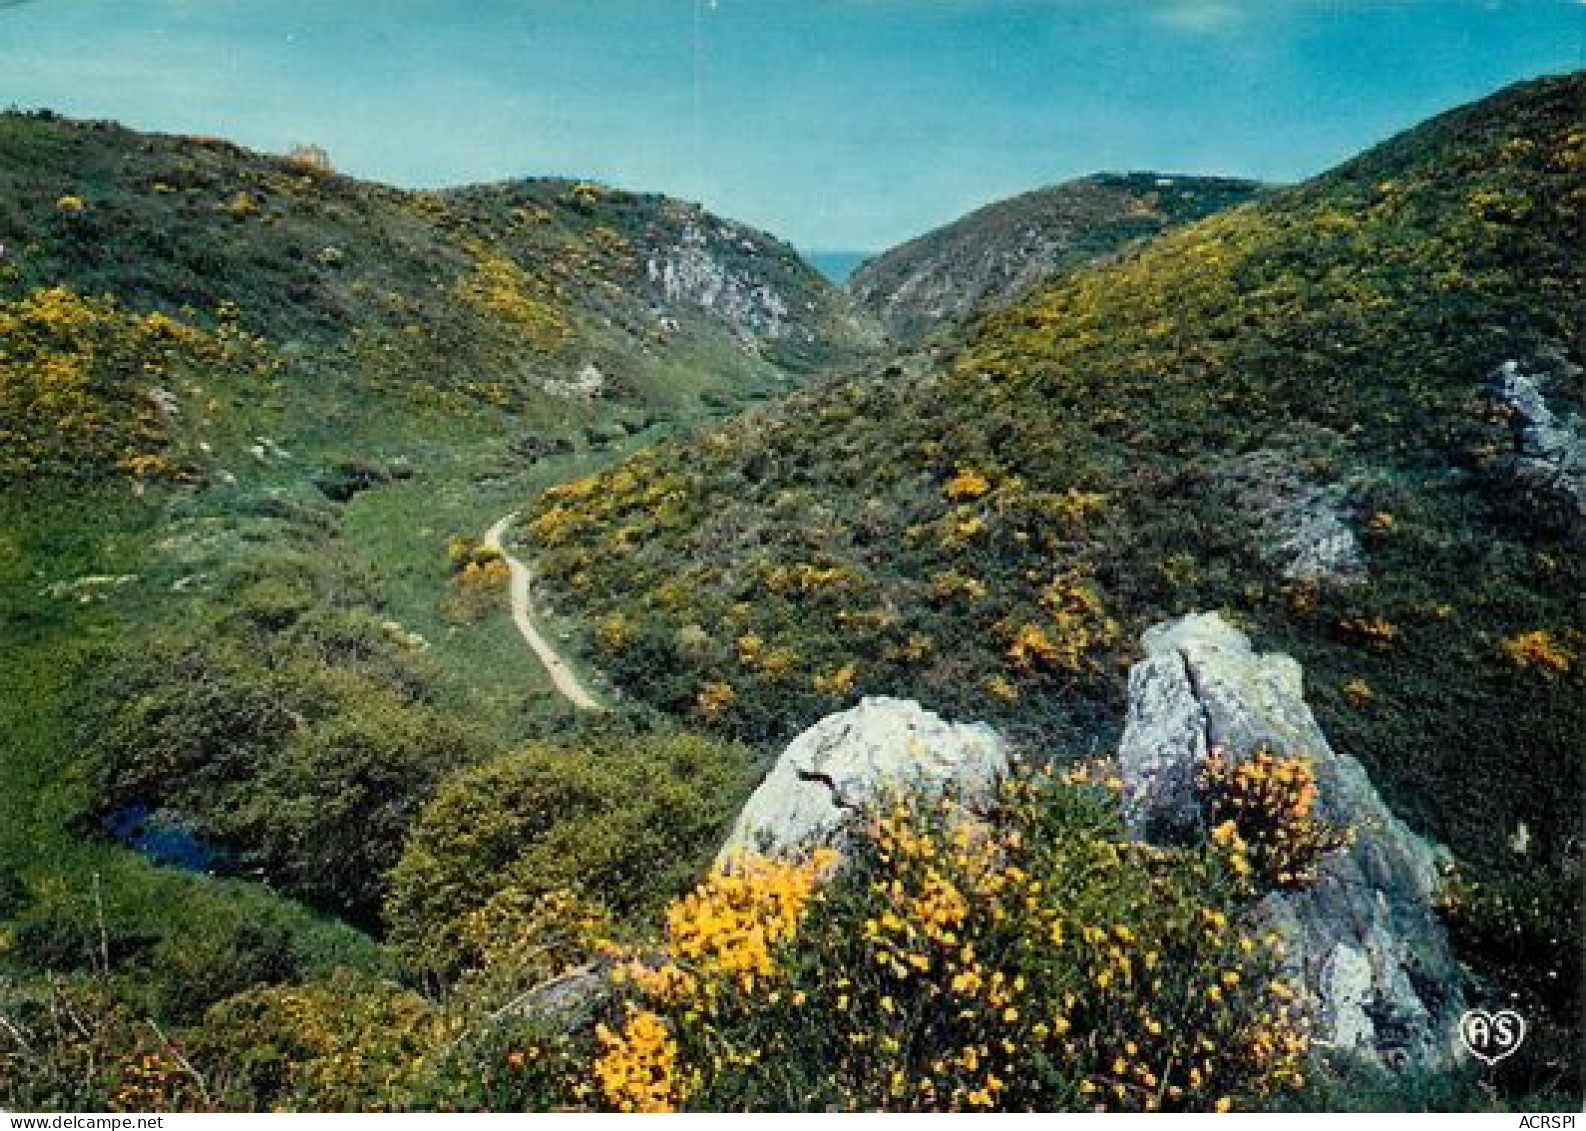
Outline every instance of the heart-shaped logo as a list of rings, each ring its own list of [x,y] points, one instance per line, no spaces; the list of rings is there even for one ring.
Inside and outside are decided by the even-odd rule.
[[[1524,1019],[1511,1009],[1489,1014],[1486,1010],[1472,1009],[1462,1015],[1459,1025],[1460,1038],[1472,1055],[1490,1065],[1511,1055],[1518,1050],[1524,1039],[1526,1028]]]

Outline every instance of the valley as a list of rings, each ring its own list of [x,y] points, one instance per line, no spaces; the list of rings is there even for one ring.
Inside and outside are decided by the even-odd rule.
[[[1315,179],[1291,186],[1163,173],[1097,175],[1000,203],[863,263],[844,287],[818,276],[786,243],[697,206],[588,181],[537,179],[414,193],[339,175],[315,154],[254,154],[225,141],[137,132],[48,114],[0,114],[0,1103],[26,1110],[1280,1107],[1541,1104],[1577,1094],[1583,637],[1579,215],[1586,197],[1581,74],[1517,85],[1409,130]],[[1424,967],[1455,983],[1414,987],[1434,1013],[1461,996],[1518,1003],[1538,1027],[1527,1051],[1488,1080],[1426,1056],[1405,1074],[1310,1046],[1279,957],[1256,943],[1249,908],[1365,836],[1366,871],[1386,814],[1404,821],[1384,873],[1436,858],[1445,875]],[[1119,807],[1120,755],[1144,726],[1135,666],[1165,624],[1304,668],[1303,697],[1282,705],[1328,773],[1370,775],[1344,808],[1300,752],[1274,773],[1300,864],[1249,878],[1268,844],[1229,817],[1199,843],[1141,844]],[[835,879],[822,852],[771,853],[739,874],[710,866],[761,781],[817,782],[849,810],[828,770],[771,768],[832,718],[879,716],[1009,780],[911,809],[906,799],[872,798]],[[943,1045],[852,1028],[849,999],[935,1041],[943,994],[976,1016]],[[188,868],[111,835],[129,812],[138,825],[199,848]],[[1224,1050],[1185,1076],[1176,1040]],[[1354,812],[1380,814],[1348,835],[1327,823]]]

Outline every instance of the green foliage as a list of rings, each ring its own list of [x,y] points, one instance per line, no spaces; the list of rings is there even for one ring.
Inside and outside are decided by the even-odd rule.
[[[156,1024],[136,1017],[89,979],[38,980],[0,985],[0,1079],[0,1105],[19,1111],[60,1110],[128,1112],[212,1110],[206,1083],[181,1050]]]
[[[0,495],[0,699],[0,978],[94,971],[104,994],[139,1019],[152,1016],[173,1027],[195,1019],[212,1003],[254,981],[318,976],[338,964],[378,968],[383,964],[371,940],[345,925],[314,915],[261,885],[157,867],[91,831],[95,802],[80,770],[82,699],[101,689],[100,641],[138,634],[139,623],[125,614],[127,604],[153,616],[161,605],[146,581],[116,597],[85,603],[53,597],[41,579],[104,571],[123,575],[151,539],[152,515],[124,489],[103,500],[85,524],[80,499],[45,481],[21,498]],[[63,1100],[58,1106],[77,1111],[88,1105]]]
[[[97,971],[116,1002],[181,1024],[195,1020],[212,1004],[251,986],[285,982],[319,973],[334,961],[356,957],[351,951],[338,954],[313,935],[295,915],[258,894],[213,889],[184,893],[200,916],[172,931],[142,919],[124,895],[71,890],[46,881],[32,892],[16,918],[7,958],[29,970]],[[180,895],[178,882],[166,886]]]
[[[324,982],[254,989],[213,1007],[192,1040],[192,1055],[214,1067],[222,1107],[233,1110],[392,1111],[411,1105],[428,1071],[426,1063],[456,1031],[456,1024],[423,998],[395,985],[340,972]]]
[[[490,908],[503,912],[501,900],[530,901],[558,891],[572,891],[619,917],[634,918],[653,911],[697,877],[751,786],[752,760],[744,749],[685,734],[615,736],[564,748],[539,743],[459,772],[447,780],[417,818],[394,871],[386,915],[395,947],[414,968],[451,976],[480,948],[467,940],[479,927],[469,916]]]
[[[1586,880],[1582,872],[1581,845],[1572,845],[1557,870],[1507,871],[1485,882],[1457,872],[1449,878],[1440,910],[1456,945],[1479,972],[1471,997],[1480,1002],[1502,1002],[1527,1018],[1528,1036],[1518,1052],[1498,1064],[1491,1074],[1506,1093],[1518,1096],[1539,1092],[1555,1092],[1565,1097],[1586,1095],[1586,1080],[1574,1032],[1583,991],[1580,936]],[[1563,1106],[1537,1102],[1532,1109]]]
[[[352,562],[327,555],[269,552],[236,566],[210,622],[141,634],[105,657],[91,698],[83,703],[86,758],[99,813],[138,804],[179,814],[202,837],[228,852],[236,870],[259,869],[288,892],[372,925],[385,892],[384,875],[395,862],[409,823],[445,772],[479,755],[471,732],[429,701],[432,677],[408,643],[370,610],[371,583]]]
[[[427,1111],[464,1112],[539,1112],[567,1110],[571,1079],[576,1078],[587,1052],[585,1040],[552,1027],[510,1020],[464,1034],[457,1042],[444,1051],[421,1092],[417,1108]]]
[[[0,526],[0,1014],[25,1036],[0,1033],[0,1105],[19,1107],[544,1107],[593,1097],[592,1059],[637,1082],[672,1049],[667,1086],[741,1105],[803,1101],[901,1106],[888,1067],[958,1103],[1038,1104],[1097,1100],[1144,1107],[1168,1012],[1213,1043],[1216,1062],[1173,1103],[1251,1102],[1290,1065],[1247,1057],[1268,990],[1234,923],[1233,855],[1144,854],[1074,795],[1009,802],[998,899],[977,859],[912,859],[875,839],[776,950],[785,985],[732,993],[711,1046],[658,999],[648,1028],[613,1014],[604,1037],[559,1038],[488,1015],[689,885],[750,784],[747,754],[708,740],[604,733],[483,760],[527,734],[560,731],[503,616],[447,631],[445,535],[484,527],[522,495],[780,381],[781,371],[851,357],[859,338],[835,298],[771,240],[720,252],[729,267],[758,262],[804,320],[755,359],[723,325],[685,305],[673,330],[651,310],[642,253],[677,237],[699,214],[672,203],[558,181],[407,195],[202,139],[137,137],[110,126],[0,114],[0,427],[14,439]],[[1480,376],[1503,357],[1546,358],[1581,300],[1570,249],[1586,165],[1577,78],[1536,83],[1435,122],[1317,181],[1163,238],[1120,262],[1079,273],[943,344],[939,364],[833,379],[705,437],[549,494],[527,521],[542,566],[590,626],[590,650],[633,698],[731,734],[771,740],[870,689],[912,695],[1053,744],[1109,736],[1134,634],[1189,607],[1221,607],[1305,663],[1317,715],[1337,743],[1358,752],[1413,824],[1452,844],[1469,874],[1450,920],[1486,1001],[1517,993],[1553,1026],[1497,1077],[1516,1091],[1574,1087],[1577,968],[1580,635],[1570,627],[1582,581],[1570,513],[1502,475],[1509,426],[1480,398]],[[1259,450],[1300,479],[1343,487],[1362,516],[1368,576],[1349,588],[1289,582],[1258,550],[1229,461]],[[449,984],[445,1006],[338,964],[383,970],[369,940],[256,884],[160,869],[96,836],[97,817],[129,803],[148,804],[221,850],[220,864],[372,925],[384,908],[404,960]],[[965,894],[977,955],[1053,1008],[937,1016],[907,930],[945,876]],[[594,359],[608,376],[608,399],[581,405],[543,391],[552,369]],[[1149,937],[1165,980],[1147,1001],[1117,963]],[[77,584],[107,571],[133,578],[121,599]],[[1558,364],[1550,398],[1579,400],[1580,379]],[[1063,943],[1027,947],[1057,912]],[[778,1048],[777,1076],[741,1059]]]

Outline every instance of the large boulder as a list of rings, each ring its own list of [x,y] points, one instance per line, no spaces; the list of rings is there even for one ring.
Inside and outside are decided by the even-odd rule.
[[[907,791],[919,796],[936,796],[948,790],[972,807],[977,800],[988,799],[1010,769],[1006,743],[988,724],[948,723],[913,700],[866,696],[855,708],[825,717],[792,741],[743,809],[718,858],[721,864],[746,851],[785,856],[837,840],[851,812],[885,795]]]
[[[1578,513],[1586,514],[1586,440],[1579,415],[1552,410],[1545,393],[1558,376],[1579,377],[1579,369],[1560,353],[1539,358],[1539,362],[1552,362],[1553,373],[1543,364],[1524,366],[1513,360],[1502,363],[1487,377],[1488,392],[1510,415],[1514,449],[1499,464],[1518,481],[1568,500]]]
[[[1398,1064],[1437,1065],[1453,1057],[1458,1019],[1463,1009],[1459,971],[1433,907],[1440,869],[1434,849],[1390,812],[1356,758],[1332,748],[1304,699],[1301,667],[1288,655],[1255,653],[1248,639],[1217,615],[1205,613],[1158,625],[1142,638],[1146,657],[1131,670],[1128,713],[1119,751],[1126,818],[1132,835],[1157,842],[1185,843],[1204,834],[1197,778],[1211,748],[1236,761],[1264,746],[1279,754],[1307,756],[1315,768],[1321,816],[1355,830],[1353,845],[1326,858],[1315,883],[1302,890],[1272,892],[1258,906],[1257,916],[1282,936],[1290,973],[1312,996],[1319,1043]]]

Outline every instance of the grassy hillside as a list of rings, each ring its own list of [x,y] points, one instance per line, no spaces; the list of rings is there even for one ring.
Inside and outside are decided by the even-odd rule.
[[[1485,390],[1486,375],[1508,358],[1547,375],[1547,397],[1561,413],[1581,403],[1579,216],[1586,194],[1583,76],[1522,84],[1400,136],[1318,179],[1161,236],[1118,262],[1079,271],[944,344],[940,365],[833,379],[682,446],[656,448],[603,475],[547,492],[525,523],[545,570],[587,621],[586,652],[629,694],[723,732],[769,739],[871,692],[915,696],[955,717],[991,717],[1057,756],[1108,746],[1121,716],[1125,673],[1143,627],[1194,609],[1221,609],[1247,627],[1261,648],[1288,650],[1306,666],[1308,694],[1328,734],[1362,761],[1413,825],[1450,846],[1479,889],[1465,893],[1455,928],[1478,966],[1567,1029],[1578,1001],[1579,813],[1585,648],[1576,603],[1583,584],[1576,503],[1511,476],[1512,423]],[[1316,570],[1293,560],[1281,512],[1328,513],[1359,545],[1358,569]]]
[[[1037,286],[1081,265],[1114,255],[1129,244],[1255,198],[1261,186],[1239,179],[1131,173],[1094,175],[999,201],[890,250],[859,267],[845,288],[898,341],[908,342],[976,314],[1009,306]]]
[[[1533,1031],[1498,1083],[1575,1097],[1583,653],[1578,481],[1516,460],[1516,404],[1495,398],[1486,375],[1513,359],[1565,424],[1582,398],[1578,217],[1586,200],[1585,77],[1532,82],[1427,124],[1314,181],[1204,219],[1072,273],[909,354],[877,360],[874,326],[774,240],[675,202],[558,180],[409,194],[336,176],[320,163],[40,116],[0,115],[0,1106],[72,1110],[510,1108],[685,1102],[690,1065],[712,1068],[697,1104],[894,1104],[898,1041],[872,1018],[908,1009],[958,1074],[923,1106],[1089,1106],[1120,1056],[1218,1053],[1219,1069],[1173,1103],[1207,1108],[1270,1102],[1297,1084],[1297,1064],[1265,1052],[1280,1025],[1267,966],[1220,926],[1242,906],[1218,853],[1120,853],[1111,800],[1070,782],[1008,791],[989,856],[900,808],[811,916],[802,958],[787,947],[815,865],[709,880],[684,898],[777,740],[868,692],[915,696],[949,716],[987,718],[1058,762],[1113,742],[1137,633],[1161,618],[1214,607],[1305,664],[1309,697],[1332,739],[1365,762],[1397,808],[1458,858],[1449,921],[1473,970],[1475,1002],[1513,1001]],[[476,544],[487,525],[521,507],[518,541],[555,588],[555,620],[613,712],[579,716],[557,697],[506,618],[501,565]],[[963,975],[1039,994],[937,1035],[943,978],[876,963],[877,921],[937,929],[944,878],[967,898]],[[633,977],[583,1025],[544,1027],[520,1014],[532,988],[615,955]],[[1131,939],[1161,952],[1165,993],[1105,993]],[[1413,1080],[1380,1103],[1488,1104],[1485,1094],[1417,1099]],[[1072,1028],[1062,1056],[1026,1065],[1020,1052]],[[773,962],[795,961],[789,996],[764,992]],[[631,1010],[655,991],[679,1016]],[[702,435],[697,424],[778,395]],[[642,973],[668,947],[679,967]]]

